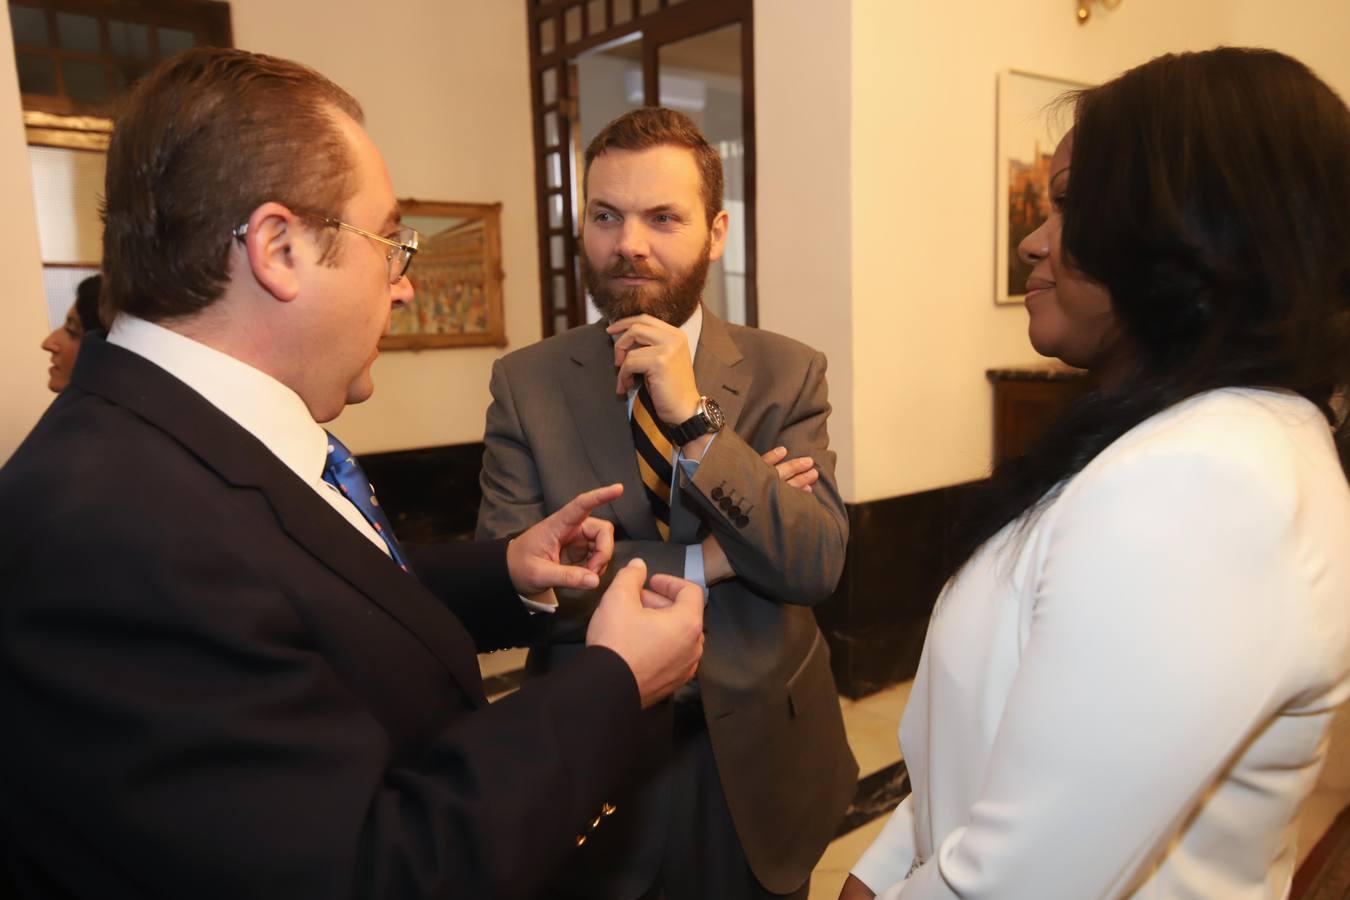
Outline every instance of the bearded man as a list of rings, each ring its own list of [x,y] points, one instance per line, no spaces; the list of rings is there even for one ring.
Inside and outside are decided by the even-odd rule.
[[[729,224],[720,159],[688,117],[662,108],[630,111],[602,129],[585,153],[584,276],[603,321],[569,331],[503,357],[492,372],[478,528],[480,539],[515,535],[544,518],[583,488],[596,483],[623,482],[623,495],[592,513],[615,525],[614,569],[639,556],[651,571],[679,575],[706,587],[704,658],[695,681],[648,717],[648,776],[636,790],[614,798],[606,828],[580,843],[552,896],[594,898],[806,897],[809,877],[856,790],[857,767],[845,740],[827,649],[810,607],[830,596],[842,572],[848,522],[834,477],[835,455],[828,449],[825,356],[787,337],[722,322],[700,304],[708,268],[723,252]],[[526,666],[530,678],[553,669],[578,652],[600,591],[559,591],[560,608]]]

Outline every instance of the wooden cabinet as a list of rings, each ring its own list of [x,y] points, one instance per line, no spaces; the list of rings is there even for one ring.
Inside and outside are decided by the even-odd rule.
[[[1025,453],[1062,413],[1077,399],[1091,389],[1092,382],[1083,370],[1056,368],[1028,369],[990,369],[986,374],[993,386],[994,426],[994,459],[996,463]]]

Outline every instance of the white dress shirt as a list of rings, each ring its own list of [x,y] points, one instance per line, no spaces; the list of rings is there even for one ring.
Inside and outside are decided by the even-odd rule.
[[[258,440],[309,487],[382,552],[390,556],[388,546],[353,503],[322,478],[327,459],[328,436],[324,429],[316,423],[302,399],[286,385],[248,364],[159,325],[122,313],[114,321],[106,340],[147,359],[187,385]]]
[[[1298,809],[1317,781],[1332,715],[1350,694],[1350,494],[1326,420],[1308,401],[1284,392],[1227,388],[1199,395],[1138,425],[1094,459],[1023,529],[1011,525],[973,557],[939,597],[899,736],[914,788],[852,871],[885,900],[933,898],[1063,900],[1124,897],[1271,900],[1287,896],[1295,864]]]

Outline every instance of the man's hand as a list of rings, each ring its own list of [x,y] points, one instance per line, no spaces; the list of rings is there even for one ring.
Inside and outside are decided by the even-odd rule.
[[[877,895],[851,873],[842,887],[838,900],[872,900]]]
[[[644,588],[647,570],[644,561],[636,557],[617,573],[591,618],[586,635],[587,645],[608,647],[620,656],[634,673],[644,709],[669,696],[694,675],[703,651],[703,592],[696,584],[668,575],[656,574]]]
[[[564,506],[511,541],[507,550],[507,562],[511,580],[516,591],[527,597],[554,588],[592,589],[599,586],[600,578],[612,557],[614,546],[613,523],[589,517],[591,510],[619,498],[624,488],[617,483],[581,494]]]
[[[780,445],[762,455],[762,459],[776,470],[781,480],[806,493],[813,493],[812,485],[818,481],[819,473],[811,457],[798,457],[790,460],[786,459],[788,450]]]
[[[614,345],[615,364],[618,369],[616,391],[619,396],[626,396],[636,383],[637,375],[642,377],[652,398],[657,415],[665,425],[678,426],[696,413],[701,396],[696,384],[687,338],[680,329],[650,315],[644,314],[619,320],[608,326],[607,333],[620,335]]]

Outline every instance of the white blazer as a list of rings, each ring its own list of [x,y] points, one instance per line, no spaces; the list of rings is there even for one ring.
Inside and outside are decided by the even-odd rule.
[[[1010,526],[978,552],[939,597],[899,735],[914,788],[852,872],[883,898],[1082,900],[1093,898],[1284,898],[1296,863],[1297,811],[1317,780],[1333,710],[1350,696],[1350,495],[1325,418],[1306,400],[1284,392],[1228,388],[1199,395],[1138,425],[1094,459],[1025,528]]]

